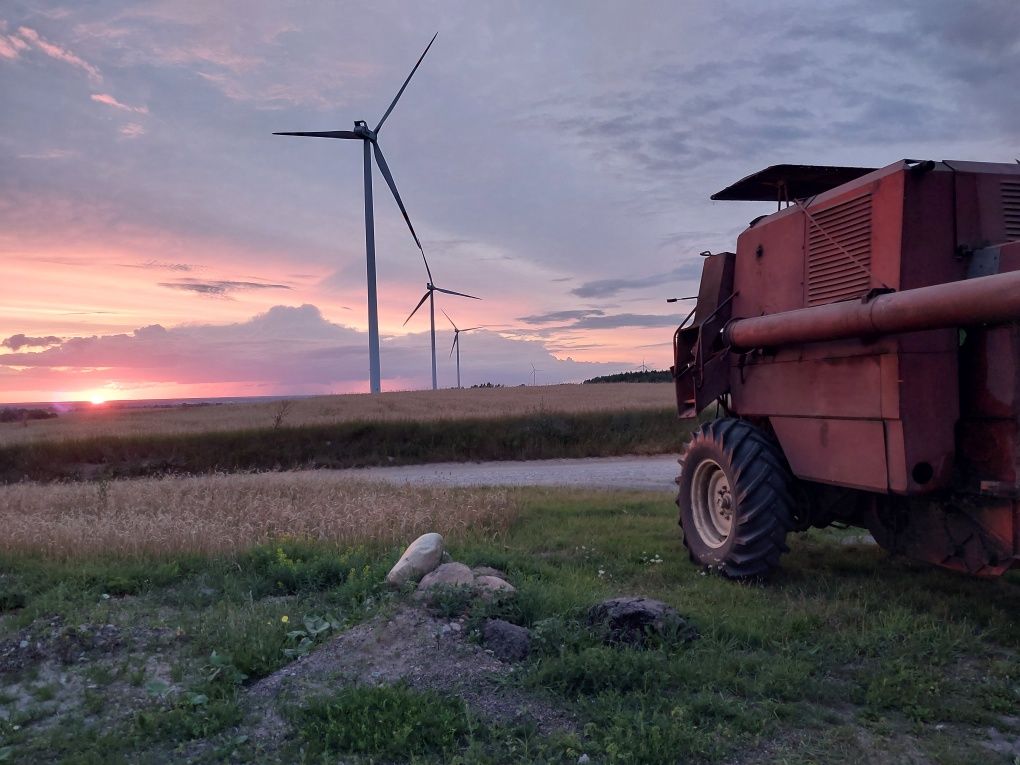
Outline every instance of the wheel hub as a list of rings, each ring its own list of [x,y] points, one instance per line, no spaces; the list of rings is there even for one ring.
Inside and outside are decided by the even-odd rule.
[[[729,481],[721,466],[713,460],[705,459],[697,465],[691,484],[691,504],[693,520],[700,538],[710,547],[717,548],[723,545],[729,537],[732,527],[735,502],[731,490]]]

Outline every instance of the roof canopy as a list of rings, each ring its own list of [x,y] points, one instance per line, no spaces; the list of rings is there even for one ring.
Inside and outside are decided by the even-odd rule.
[[[767,201],[789,200],[817,195],[874,171],[877,168],[800,165],[783,164],[772,166],[748,176],[711,196],[712,200]]]

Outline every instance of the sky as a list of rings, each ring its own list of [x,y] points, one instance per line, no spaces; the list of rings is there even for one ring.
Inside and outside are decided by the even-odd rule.
[[[439,308],[461,327],[483,326],[461,336],[462,384],[570,382],[616,371],[670,366],[671,338],[683,309],[664,300],[696,293],[703,251],[731,250],[740,231],[769,205],[709,201],[708,196],[751,172],[782,162],[882,167],[904,157],[1011,161],[1020,154],[1020,4],[1012,0],[881,2],[581,2],[446,1],[353,3],[152,1],[68,3],[7,1],[0,13],[0,401],[289,395],[368,390],[362,146],[348,141],[272,136],[274,131],[351,129],[356,118],[375,125],[433,34],[439,37],[380,133],[381,145],[440,287],[480,296],[480,301],[440,295],[436,311],[440,386],[456,384],[451,328]],[[403,323],[425,289],[425,266],[378,171],[374,181],[384,391],[430,385],[429,323],[426,310]]]

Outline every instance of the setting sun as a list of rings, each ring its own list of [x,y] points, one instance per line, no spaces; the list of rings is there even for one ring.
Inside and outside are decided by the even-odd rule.
[[[99,394],[93,394],[89,399],[90,403],[97,406],[105,404],[107,400],[105,397]]]

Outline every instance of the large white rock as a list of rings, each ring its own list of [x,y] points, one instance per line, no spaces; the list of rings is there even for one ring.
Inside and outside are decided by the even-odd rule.
[[[386,577],[387,582],[398,586],[408,582],[416,582],[433,570],[439,565],[444,551],[444,539],[439,533],[426,533],[415,540],[408,547]]]
[[[452,587],[473,585],[475,581],[474,575],[469,567],[459,562],[450,562],[441,565],[422,579],[418,588],[421,592],[437,586],[445,586]]]

